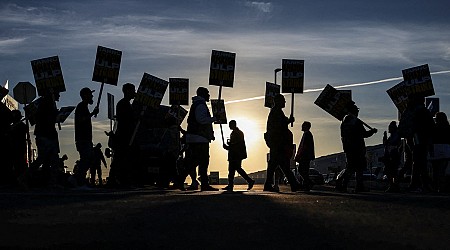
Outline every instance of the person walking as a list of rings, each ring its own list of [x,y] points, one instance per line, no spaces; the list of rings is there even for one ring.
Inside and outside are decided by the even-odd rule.
[[[90,179],[90,184],[95,187],[96,174],[97,174],[99,182],[99,186],[103,186],[102,174],[101,163],[103,163],[104,167],[107,168],[107,165],[105,157],[101,149],[102,147],[102,143],[98,143],[94,146],[93,151],[93,160],[89,170],[91,178]]]
[[[310,162],[315,159],[314,141],[312,133],[310,132],[311,122],[306,121],[302,124],[302,128],[303,134],[299,146],[297,153],[294,159],[298,164],[298,172],[302,178],[302,182],[301,189],[305,191],[310,191],[311,187],[313,186],[313,182],[310,180],[309,175]]]
[[[130,142],[135,126],[135,118],[133,108],[130,101],[135,98],[136,92],[134,84],[130,83],[126,83],[122,86],[123,98],[116,104],[116,130],[113,135],[111,132],[108,136],[113,136],[114,145],[113,146],[114,154],[107,185],[113,187],[119,185],[126,185],[130,184],[130,168],[128,164],[130,148]]]
[[[447,115],[443,112],[437,112],[435,115],[435,128],[432,134],[433,143],[436,147],[437,145],[445,147],[448,149],[448,145],[450,144],[450,125],[448,121]],[[446,187],[445,182],[445,174],[448,163],[448,158],[444,158],[445,156],[441,159],[436,159],[432,161],[432,171],[433,173],[432,178],[433,188],[438,192],[448,191],[448,187]],[[433,155],[438,152],[433,152]]]
[[[412,166],[411,181],[408,190],[414,192],[432,191],[431,180],[427,170],[428,154],[432,146],[432,134],[435,125],[431,113],[425,106],[425,97],[414,94],[409,96],[408,97],[408,102],[407,107],[402,114],[399,126],[399,131],[404,138],[406,138],[407,142],[412,150]]]
[[[229,123],[229,128],[233,131],[230,135],[230,139],[228,140],[228,144],[223,144],[224,149],[228,150],[228,159],[229,163],[228,174],[228,186],[221,189],[233,192],[234,182],[235,172],[237,172],[247,181],[248,185],[247,190],[251,190],[255,182],[253,179],[251,179],[242,167],[242,160],[247,158],[246,146],[245,144],[244,133],[238,128],[235,120],[231,120]]]
[[[201,191],[215,191],[219,190],[209,185],[208,169],[210,156],[209,153],[209,143],[215,139],[212,124],[217,119],[211,116],[210,112],[206,104],[210,99],[209,89],[203,87],[199,87],[196,92],[197,95],[192,98],[192,104],[190,108],[187,123],[186,142],[188,146],[186,153],[186,161],[185,159],[186,166],[185,170],[181,173],[179,182],[177,185],[180,190],[184,190],[184,182],[188,174],[190,174],[198,165],[201,185]]]
[[[385,166],[384,173],[387,177],[389,182],[389,187],[384,191],[389,192],[398,192],[400,191],[398,183],[398,169],[401,162],[400,156],[401,139],[398,132],[396,121],[392,121],[388,127],[388,132],[384,131],[383,139],[384,151],[383,162]],[[391,135],[387,136],[387,134],[388,133]]]
[[[290,160],[293,154],[293,137],[292,132],[288,129],[288,124],[295,121],[295,117],[286,117],[282,110],[285,106],[286,101],[283,95],[277,94],[274,98],[274,105],[269,114],[267,122],[267,131],[265,135],[266,142],[270,149],[270,158],[268,163],[266,181],[264,185],[264,191],[277,192],[277,191],[273,186],[274,173],[277,167],[279,167],[287,178],[293,192],[298,191],[300,185],[290,169]]]
[[[342,184],[336,186],[337,191],[346,192],[349,181],[351,176],[356,173],[356,182],[355,193],[365,191],[363,183],[363,171],[367,168],[366,151],[366,147],[364,139],[369,137],[376,133],[378,129],[371,129],[367,131],[365,129],[362,121],[358,119],[359,109],[352,101],[347,108],[349,114],[345,116],[340,126],[343,149],[346,156],[347,162],[346,168],[342,178]]]
[[[42,181],[47,183],[39,183],[45,185],[56,186],[57,180],[57,174],[59,162],[59,154],[60,150],[59,145],[58,134],[55,125],[57,121],[58,110],[56,106],[56,102],[59,101],[60,96],[60,92],[54,92],[50,90],[46,90],[42,97],[36,112],[35,117],[36,122],[34,132],[38,158],[30,165],[31,175],[32,177],[38,170],[41,165],[44,178]]]
[[[92,125],[91,117],[99,113],[98,107],[95,107],[92,112],[89,111],[88,106],[93,104],[93,95],[92,93],[96,90],[91,90],[86,87],[80,90],[80,96],[82,100],[77,106],[75,110],[75,140],[76,148],[80,155],[78,170],[75,174],[76,182],[71,181],[72,184],[76,184],[78,186],[85,186],[87,172],[91,166],[93,158]]]

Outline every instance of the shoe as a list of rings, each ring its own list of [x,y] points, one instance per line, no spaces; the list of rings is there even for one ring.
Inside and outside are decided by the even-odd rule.
[[[209,185],[204,186],[202,185],[201,187],[201,191],[217,191],[220,190]]]
[[[248,187],[247,190],[251,190],[253,187],[255,183],[255,181],[254,180],[250,180],[248,183]]]
[[[276,189],[272,186],[264,186],[264,187],[263,191],[272,192],[279,192],[279,188],[278,190]]]
[[[227,186],[221,189],[224,190],[229,191],[233,191],[233,186],[227,185],[229,186]]]

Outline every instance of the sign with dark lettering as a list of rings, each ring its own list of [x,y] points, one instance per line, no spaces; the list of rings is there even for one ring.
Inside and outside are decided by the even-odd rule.
[[[62,72],[58,56],[50,57],[31,61],[31,64],[33,72],[37,90],[39,96],[43,96],[47,91],[60,92],[65,92],[66,90]]]
[[[158,108],[160,105],[167,88],[169,82],[159,78],[146,73],[144,73],[135,97],[135,101],[145,106],[152,108]]]
[[[92,80],[93,81],[104,83],[112,85],[117,86],[120,68],[122,52],[121,51],[108,48],[100,46],[98,46],[97,51],[94,68]]]
[[[303,93],[304,83],[304,60],[300,60],[282,59],[282,93]]]
[[[169,78],[169,104],[172,105],[188,105],[189,103],[189,79],[181,78]]]
[[[209,85],[212,85],[228,87],[233,87],[234,78],[235,64],[236,55],[235,53],[220,51],[212,50],[211,59],[210,71],[209,80]]]
[[[280,93],[280,85],[268,82],[266,82],[266,87],[265,98],[264,107],[272,108],[274,105],[274,100],[275,95]]]
[[[113,120],[114,118],[115,112],[114,95],[107,93],[107,97],[108,113],[108,119]]]
[[[424,97],[430,96],[435,94],[429,69],[428,64],[402,70],[404,80],[404,84],[409,88],[409,93],[414,94],[418,94]]]
[[[217,120],[213,123],[218,124],[227,124],[227,120],[224,101],[223,99],[217,100],[219,99],[213,99],[215,100],[211,100],[211,103],[213,116],[217,118]]]
[[[325,111],[339,120],[341,120],[348,114],[347,107],[348,103],[351,102],[351,98],[349,97],[348,93],[337,90],[330,85],[327,85],[315,101],[314,103]]]
[[[404,81],[402,81],[386,91],[389,96],[400,113],[404,113],[403,112],[406,108],[408,101],[408,95],[410,95],[411,94],[412,88],[408,87]]]
[[[178,105],[172,105],[168,111],[167,115],[168,117],[172,117],[176,119],[177,119],[177,125],[181,125],[181,124],[185,118],[188,112],[187,110],[182,107]]]

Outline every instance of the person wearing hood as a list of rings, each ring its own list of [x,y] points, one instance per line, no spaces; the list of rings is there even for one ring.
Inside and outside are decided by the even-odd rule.
[[[184,190],[184,182],[188,173],[189,173],[198,166],[199,167],[199,171],[201,186],[201,191],[216,191],[219,190],[209,185],[208,171],[209,161],[209,143],[215,139],[212,123],[217,119],[211,116],[210,112],[206,104],[210,99],[209,89],[203,87],[199,87],[196,92],[197,95],[192,98],[192,103],[187,120],[186,144],[188,144],[188,148],[186,152],[186,168],[180,176],[180,182],[177,184],[179,189]]]

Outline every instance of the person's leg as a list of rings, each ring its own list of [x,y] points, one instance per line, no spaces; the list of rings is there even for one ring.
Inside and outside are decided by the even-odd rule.
[[[242,160],[237,160],[239,161],[235,161],[234,166],[235,171],[245,180],[249,183],[249,182],[253,180],[250,178],[246,172],[242,167]],[[234,175],[233,176],[234,178]]]
[[[297,180],[290,168],[290,159],[286,157],[282,157],[284,158],[280,159],[280,167],[285,176],[286,176],[291,187],[291,191],[296,192],[294,191],[298,191],[300,185]]]
[[[92,165],[91,165],[89,169],[90,175],[90,183],[93,187],[95,185],[96,169],[96,167]]]
[[[80,157],[79,168],[76,174],[78,185],[84,185],[87,172],[87,171],[90,167],[92,163],[93,151],[93,147],[92,142],[86,141],[79,141],[81,142],[76,142],[76,146],[77,150],[79,153]]]
[[[355,177],[356,183],[355,192],[359,192],[366,191],[364,186],[363,179],[363,172],[367,167],[367,162],[365,157],[366,156],[362,154],[358,156],[357,162],[355,166],[355,171],[356,173]]]
[[[302,187],[303,189],[308,190],[312,187],[312,183],[309,177],[309,171],[310,161],[301,161],[300,160],[298,170],[299,168],[299,173],[303,180]]]
[[[266,174],[266,180],[264,186],[264,190],[267,191],[274,191],[273,186],[274,179],[274,175],[275,171],[278,166],[277,158],[277,154],[275,150],[271,150],[270,154],[270,158],[268,162]]]
[[[99,182],[99,186],[102,186],[103,185],[102,174],[102,170],[101,165],[98,165],[97,168],[97,173]]]
[[[236,161],[229,161],[228,176],[228,187],[230,187],[232,189],[234,185],[234,179],[237,166],[238,162]]]
[[[235,166],[237,166],[236,171],[240,175],[247,181],[248,185],[248,186],[247,190],[251,190],[253,187],[255,183],[256,182],[252,179],[251,178],[242,167],[242,160],[240,160],[238,164]]]

